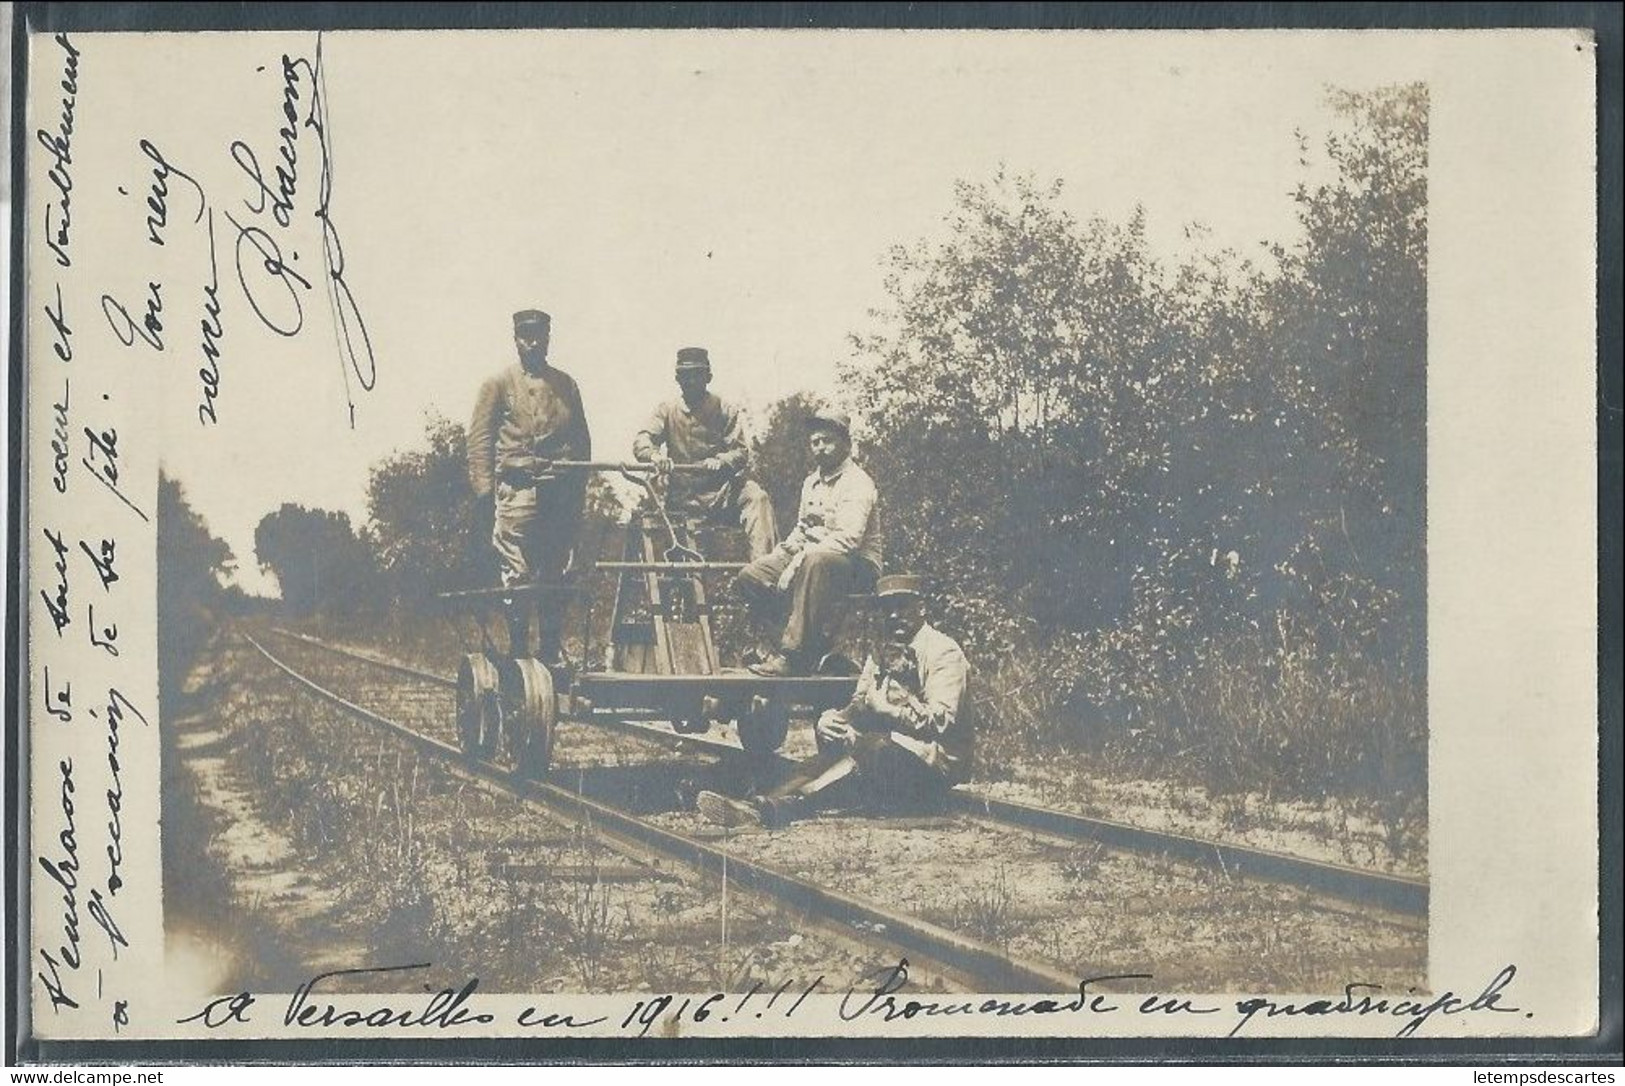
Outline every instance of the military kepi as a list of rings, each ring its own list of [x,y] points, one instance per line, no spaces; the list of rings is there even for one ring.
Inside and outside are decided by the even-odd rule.
[[[545,312],[535,309],[528,309],[515,312],[513,319],[515,332],[527,329],[535,329],[546,330],[550,328],[550,316]]]
[[[924,593],[923,577],[912,574],[888,574],[877,579],[875,592],[877,597],[900,596],[908,596],[923,597]]]
[[[676,369],[680,372],[684,371],[709,370],[710,366],[707,350],[701,347],[684,347],[677,350]]]

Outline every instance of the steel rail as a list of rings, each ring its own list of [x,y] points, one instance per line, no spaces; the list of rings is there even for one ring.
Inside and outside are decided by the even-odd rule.
[[[1069,838],[1096,841],[1116,849],[1167,856],[1198,865],[1217,867],[1231,875],[1294,886],[1350,901],[1373,905],[1401,914],[1427,916],[1429,905],[1429,884],[1423,880],[1149,828],[995,798],[956,788],[949,795],[952,810],[1004,824]],[[608,725],[658,741],[712,750],[725,756],[739,754],[739,747],[716,739],[664,731],[639,722],[595,719],[593,724]],[[325,642],[297,632],[277,629],[277,633],[310,643],[325,650],[431,682],[455,687],[455,680]]]
[[[683,573],[704,572],[736,572],[745,568],[749,564],[744,562],[708,561],[681,562],[676,561],[596,561],[589,568],[600,571],[649,572],[679,572]]]
[[[587,461],[557,460],[546,462],[545,470],[608,472],[620,472],[634,474],[656,474],[660,470],[650,461]],[[673,463],[665,470],[672,474],[705,475],[721,473],[697,463]]]
[[[535,802],[557,813],[589,816],[595,828],[632,841],[699,870],[767,894],[805,911],[854,927],[867,942],[881,938],[907,952],[919,954],[976,978],[988,992],[1077,993],[1081,979],[1042,963],[1009,954],[982,941],[787,874],[694,839],[664,829],[553,783],[520,781],[498,767],[469,761],[458,748],[421,734],[330,691],[282,661],[246,632],[241,635],[276,668],[313,694],[365,722],[378,726],[428,753],[523,800]],[[428,674],[400,667],[422,678]],[[360,654],[344,653],[376,664]]]
[[[1296,886],[1343,899],[1374,905],[1399,913],[1426,916],[1430,891],[1425,881],[1165,831],[1156,830],[964,792],[954,792],[956,809],[1032,830],[1097,841],[1111,848],[1164,855],[1197,864],[1216,865],[1231,875]]]
[[[1428,884],[1420,880],[1159,830],[994,798],[957,788],[948,794],[950,811],[1072,840],[1092,840],[1118,850],[1166,856],[1201,866],[1216,866],[1230,875],[1293,886],[1356,902],[1375,905],[1397,913],[1426,916],[1428,905]],[[593,723],[678,746],[711,751],[724,756],[738,756],[741,750],[732,744],[702,735],[668,732],[645,723],[603,719]]]

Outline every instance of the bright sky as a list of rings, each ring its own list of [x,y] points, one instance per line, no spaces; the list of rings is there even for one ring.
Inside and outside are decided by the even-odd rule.
[[[248,591],[266,587],[251,558],[254,524],[284,500],[345,511],[363,521],[368,465],[419,440],[429,410],[466,422],[479,381],[513,360],[511,311],[536,305],[553,313],[553,360],[579,380],[600,456],[621,457],[654,398],[675,394],[670,371],[677,346],[709,347],[719,391],[759,408],[797,389],[834,393],[836,367],[872,307],[883,304],[881,257],[889,246],[940,232],[956,179],[987,180],[999,169],[1065,179],[1065,204],[1078,215],[1122,219],[1143,203],[1154,247],[1170,256],[1188,250],[1187,222],[1211,227],[1204,245],[1256,251],[1258,241],[1292,238],[1290,189],[1299,176],[1294,129],[1324,130],[1323,85],[1361,87],[1426,76],[1398,49],[1379,56],[1357,34],[1264,36],[1185,34],[767,32],[697,33],[553,31],[327,35],[323,50],[333,162],[331,211],[377,357],[377,388],[358,397],[356,428],[348,427],[330,316],[318,290],[300,336],[280,340],[257,325],[232,274],[230,235],[217,223],[227,326],[217,429],[197,426],[195,366],[182,345],[168,374],[175,411],[163,419],[163,458],[215,532],[232,544]],[[280,52],[314,51],[314,36],[177,37],[128,60],[133,70],[160,53],[171,79],[145,82],[151,100],[106,105],[145,117],[165,154],[199,178],[215,207],[239,213],[252,190],[224,149],[239,137],[271,168],[281,107]],[[307,138],[290,244],[306,274],[318,275],[312,144]],[[175,280],[196,279],[197,256],[173,265]],[[197,287],[176,286],[168,297],[196,298]]]

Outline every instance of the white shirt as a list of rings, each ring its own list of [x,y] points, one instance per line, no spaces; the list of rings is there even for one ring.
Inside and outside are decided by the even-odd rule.
[[[877,488],[865,470],[849,457],[826,476],[815,469],[803,483],[797,524],[784,541],[791,551],[819,551],[853,555],[868,561],[877,572],[882,569],[882,547]]]

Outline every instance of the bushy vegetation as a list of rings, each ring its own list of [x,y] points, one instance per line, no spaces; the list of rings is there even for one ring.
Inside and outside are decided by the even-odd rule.
[[[780,400],[771,406],[753,442],[751,466],[754,476],[772,497],[776,519],[781,535],[789,532],[797,520],[801,486],[812,466],[806,437],[807,423],[823,401],[810,393],[798,392]]]
[[[190,506],[181,483],[160,471],[156,517],[156,608],[158,672],[161,702],[170,709],[184,685],[185,674],[224,613],[241,609],[246,602],[239,589],[224,587],[236,561],[228,544],[211,533],[202,517]]]
[[[495,556],[490,547],[472,547],[468,538],[474,510],[474,494],[468,479],[465,429],[441,416],[431,415],[426,423],[424,446],[394,455],[374,467],[368,486],[369,531],[375,559],[398,602],[415,605],[439,593],[495,582]]]
[[[1334,791],[1401,803],[1424,800],[1425,549],[1426,91],[1414,85],[1331,98],[1342,125],[1325,143],[1325,180],[1295,192],[1302,237],[1250,260],[1222,251],[1167,265],[1150,252],[1142,212],[1124,222],[1078,221],[1063,208],[1060,185],[1007,176],[958,187],[947,240],[892,250],[880,332],[861,339],[843,379],[866,426],[863,457],[886,497],[890,564],[930,574],[951,626],[981,665],[992,750],[1013,755],[1083,746],[1146,766],[1192,772],[1214,787],[1310,796]]]
[[[320,612],[353,614],[381,609],[378,569],[370,543],[356,533],[347,514],[286,503],[260,521],[255,530],[255,553],[262,567],[275,575],[284,607],[291,616],[304,618]]]

